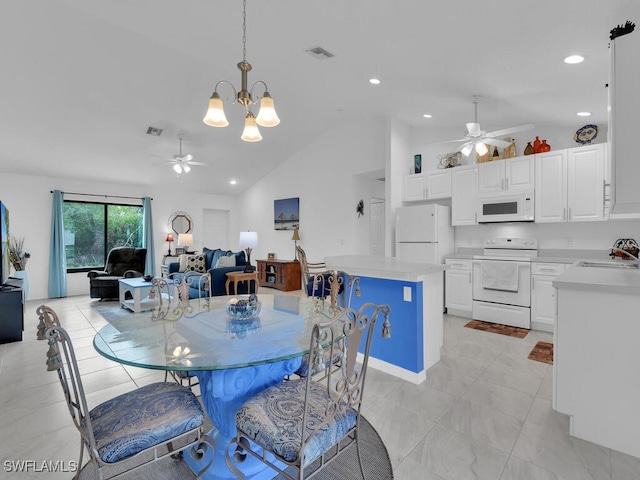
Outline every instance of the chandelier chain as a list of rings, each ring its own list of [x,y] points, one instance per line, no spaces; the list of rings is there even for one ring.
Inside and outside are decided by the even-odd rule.
[[[243,0],[243,62],[246,62],[246,0]]]

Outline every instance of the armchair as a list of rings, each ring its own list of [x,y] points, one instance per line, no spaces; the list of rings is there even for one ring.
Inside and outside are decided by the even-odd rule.
[[[90,280],[90,298],[98,298],[102,299],[111,298],[118,298],[119,294],[119,279],[124,278],[141,277],[144,273],[146,261],[146,249],[142,248],[126,247],[116,247],[109,252],[104,271],[95,270],[89,271],[87,275]]]

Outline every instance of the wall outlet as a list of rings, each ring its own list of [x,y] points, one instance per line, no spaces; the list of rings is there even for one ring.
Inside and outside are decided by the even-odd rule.
[[[411,302],[412,298],[411,289],[411,287],[405,286],[403,288],[403,300],[407,302]]]

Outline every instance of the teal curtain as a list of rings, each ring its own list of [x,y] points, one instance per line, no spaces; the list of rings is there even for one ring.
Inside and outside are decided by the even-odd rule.
[[[61,298],[67,296],[66,258],[64,238],[63,211],[63,192],[56,190],[53,193],[52,215],[51,224],[50,247],[49,269],[48,292],[49,298]]]
[[[147,248],[146,257],[146,261],[145,274],[148,275],[155,276],[155,255],[153,233],[153,227],[151,203],[151,198],[147,197],[143,197],[143,248]]]

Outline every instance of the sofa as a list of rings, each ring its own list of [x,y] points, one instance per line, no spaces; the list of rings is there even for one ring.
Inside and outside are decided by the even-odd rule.
[[[173,262],[168,265],[168,274],[171,278],[177,275],[200,275],[208,272],[211,277],[211,296],[221,296],[226,295],[225,285],[227,272],[244,271],[246,264],[245,251],[235,252],[219,249],[211,249],[204,247],[202,253],[196,254],[188,254],[181,256],[179,262]],[[202,282],[195,281],[190,283],[189,298],[197,298],[209,296]],[[238,287],[238,292],[229,292],[233,294],[247,294],[256,292],[250,292],[247,283],[253,285],[253,282],[242,282]]]
[[[119,298],[119,279],[126,278],[140,277],[144,275],[147,251],[145,248],[123,247],[116,247],[109,252],[104,270],[95,270],[89,271],[87,276],[90,280],[90,298],[110,299]]]

